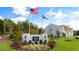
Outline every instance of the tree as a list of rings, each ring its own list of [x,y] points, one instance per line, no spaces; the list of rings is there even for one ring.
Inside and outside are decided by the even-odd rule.
[[[10,37],[10,39],[14,39],[17,40],[21,39],[23,33],[29,33],[29,22],[30,24],[30,34],[41,34],[45,31],[43,29],[38,27],[37,25],[33,23],[28,21],[29,20],[24,21],[20,21],[16,23],[11,20],[11,19],[6,18],[4,19],[0,19],[0,35],[4,35],[2,34],[7,35],[11,36]]]
[[[4,20],[0,19],[0,35],[2,35],[4,33],[3,28],[3,21]]]
[[[38,34],[41,34],[45,31],[41,28],[38,29]]]
[[[54,37],[53,34],[50,35],[51,39],[55,38]]]
[[[79,30],[77,30],[76,35],[79,36]]]
[[[66,35],[63,31],[63,37],[66,37]]]
[[[73,33],[74,33],[74,36],[78,35],[75,33],[77,33],[76,29]]]
[[[21,24],[24,26],[22,26],[22,30],[24,33],[28,33],[29,31],[29,21],[27,20]]]
[[[75,30],[74,32],[74,36],[79,36],[79,30]]]
[[[8,35],[12,33],[13,26],[14,22],[10,19],[5,18],[4,21],[4,29],[5,33],[3,33]]]
[[[14,31],[16,32],[11,33],[9,37],[10,39],[15,40],[17,41],[22,39],[22,32],[18,32]]]
[[[70,29],[68,25],[64,25],[64,30],[67,31]]]

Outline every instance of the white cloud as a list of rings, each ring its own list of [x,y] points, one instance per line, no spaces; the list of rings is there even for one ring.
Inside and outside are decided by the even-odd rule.
[[[52,16],[56,14],[56,13],[50,10],[51,11],[49,11],[44,15]]]
[[[57,19],[59,20],[56,20],[56,24],[57,23],[61,22],[61,19]]]
[[[57,22],[54,24],[59,25],[69,25],[65,22]]]
[[[64,23],[65,25],[64,18],[68,16],[68,14],[63,13],[61,9],[56,12],[54,12],[51,10],[46,13],[46,15],[50,16],[48,18],[50,19],[51,17],[51,23],[54,19],[55,22],[53,23],[57,24],[61,24],[63,21],[63,25]]]
[[[79,30],[79,20],[72,19],[74,20],[71,20],[67,23],[75,30]]]
[[[63,13],[62,10],[58,10],[58,12],[54,12],[51,10],[50,10],[46,13],[44,14],[50,18],[51,17],[53,17],[55,20],[60,19],[61,19],[67,16],[67,14]]]
[[[67,22],[64,22],[62,21],[55,24],[59,25],[68,25],[75,30],[79,30],[79,20],[77,19],[78,20],[73,19]]]
[[[53,20],[50,21],[53,22],[53,24],[62,25],[68,25],[75,30],[79,30],[79,11],[73,11],[69,13],[66,13],[62,12],[61,8],[60,10],[57,11],[59,12],[54,12],[51,10],[46,13],[46,15],[50,16],[48,17],[49,19],[50,20],[51,16]],[[48,23],[47,24],[45,23],[44,25],[47,25]],[[49,21],[48,20],[48,22],[49,22]],[[44,27],[45,27],[46,26],[44,26]]]
[[[0,19],[3,19],[2,15],[1,17],[0,15]]]
[[[21,16],[25,16],[30,14],[30,12],[25,10],[27,10],[27,8],[25,7],[13,7],[13,11],[12,12],[16,14],[20,14]]]
[[[44,28],[50,23],[46,22],[43,22],[43,26],[42,23],[38,22],[39,23],[35,23],[40,27]]]
[[[24,17],[18,17],[10,19],[12,20],[16,23],[20,21],[25,21],[27,19]]]
[[[76,12],[72,12],[71,14],[79,15],[79,11],[74,11]]]
[[[11,19],[16,23],[19,21],[25,21],[27,16],[29,16],[30,12],[26,10],[28,9],[24,6],[25,7],[21,6],[22,7],[15,6],[17,7],[13,7],[13,11],[11,11],[17,15],[21,15],[21,16],[14,18]]]
[[[37,19],[35,20],[31,20],[34,24],[38,25],[39,29],[40,27],[44,28],[50,23],[45,20],[44,19],[42,23],[42,19],[40,17],[37,21]],[[39,22],[39,20],[40,20],[40,21]]]
[[[72,17],[76,17],[79,16],[79,11],[75,11],[70,14],[74,16]]]
[[[55,19],[60,19],[65,17],[67,15],[65,14],[60,10],[55,14]]]

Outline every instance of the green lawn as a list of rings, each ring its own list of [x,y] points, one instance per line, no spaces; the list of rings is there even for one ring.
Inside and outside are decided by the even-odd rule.
[[[3,43],[0,43],[0,51],[14,51],[16,49],[11,48],[9,43],[7,42]]]
[[[64,38],[60,38],[58,39],[54,39],[54,42],[55,40],[57,45],[56,48],[52,49],[54,51],[79,51],[79,39],[76,39],[72,38],[74,39]],[[66,40],[70,40],[71,41],[66,41]]]
[[[75,39],[63,38],[57,38],[59,39],[54,39],[52,40],[56,41],[56,45],[58,45],[53,49],[51,50],[54,51],[79,51],[79,39]],[[7,42],[3,43],[0,43],[0,51],[17,51],[15,49],[11,48],[9,43]],[[66,40],[70,40],[71,41],[66,41]],[[48,38],[51,40],[53,39]]]

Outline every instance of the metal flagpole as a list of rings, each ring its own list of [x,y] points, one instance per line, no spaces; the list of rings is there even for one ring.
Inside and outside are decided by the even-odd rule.
[[[42,18],[42,40],[43,38],[43,16]]]
[[[34,26],[34,34],[36,34],[35,29],[35,23]]]
[[[4,34],[4,38],[5,36],[5,18],[4,21],[4,28],[3,26]]]
[[[42,29],[43,27],[43,17],[42,19]],[[42,30],[42,35],[43,33],[43,28]]]
[[[30,14],[29,16],[29,35],[30,33]]]
[[[32,15],[29,15],[29,35],[30,33],[30,18],[31,20],[30,16]]]

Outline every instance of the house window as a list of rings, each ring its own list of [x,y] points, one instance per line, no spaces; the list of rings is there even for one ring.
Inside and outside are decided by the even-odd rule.
[[[46,39],[46,36],[44,36],[44,39]]]

